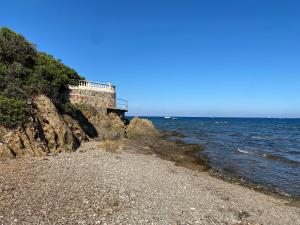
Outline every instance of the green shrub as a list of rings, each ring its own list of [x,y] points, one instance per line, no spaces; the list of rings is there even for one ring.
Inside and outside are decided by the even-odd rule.
[[[28,107],[25,101],[19,99],[9,98],[0,95],[0,124],[4,125],[6,127],[13,128],[24,125],[25,124],[28,113]]]
[[[0,113],[0,124],[9,127],[13,127],[18,126],[26,122],[25,117],[28,110],[28,106],[26,106],[26,100],[37,94],[43,94],[50,98],[54,104],[60,108],[64,108],[68,100],[65,96],[68,96],[68,85],[70,84],[74,85],[78,84],[78,80],[83,79],[76,71],[66,66],[59,60],[48,54],[37,51],[35,45],[25,39],[22,35],[18,34],[7,28],[0,28],[0,94],[1,98]],[[72,107],[67,107],[67,110],[72,110]]]

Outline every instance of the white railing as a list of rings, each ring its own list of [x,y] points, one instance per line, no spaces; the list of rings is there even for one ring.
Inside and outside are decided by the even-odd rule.
[[[70,89],[88,90],[98,91],[107,92],[115,93],[116,89],[115,86],[110,83],[102,83],[90,81],[83,80],[79,80],[78,82],[78,86],[71,86],[70,84]]]
[[[116,109],[119,109],[128,111],[128,101],[126,100],[120,99],[116,99]]]

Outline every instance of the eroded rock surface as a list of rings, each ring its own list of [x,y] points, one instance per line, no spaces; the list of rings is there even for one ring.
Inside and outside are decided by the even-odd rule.
[[[51,100],[44,95],[39,95],[32,100],[33,105],[30,118],[28,118],[29,121],[25,127],[16,129],[8,129],[0,126],[0,158],[10,158],[26,156],[41,156],[46,155],[49,153],[68,152],[72,152],[79,146],[80,142],[89,140],[87,136],[80,127],[76,121],[69,116],[60,114]]]
[[[88,105],[81,106],[77,105],[78,113],[71,115],[62,114],[55,106],[48,97],[44,95],[40,95],[32,99],[31,115],[26,126],[22,128],[14,129],[8,129],[4,127],[0,127],[0,158],[10,158],[32,156],[43,156],[51,153],[55,154],[61,152],[73,152],[79,147],[82,142],[86,142],[91,138],[99,137],[102,141],[119,140],[126,138],[151,137],[158,136],[159,133],[151,121],[145,119],[133,118],[127,127],[124,121],[117,114],[113,113],[107,114],[107,109],[97,110],[93,107]]]
[[[53,104],[50,99],[43,95],[40,95],[33,100],[37,108],[37,116],[41,124],[42,129],[49,148],[53,152],[60,152],[65,151],[70,152],[75,150],[79,145],[79,141],[73,133],[71,129],[65,121],[63,115],[58,112],[56,108]],[[83,136],[86,134],[82,134]]]
[[[159,135],[159,133],[156,129],[154,125],[151,121],[146,119],[135,118],[131,120],[130,123],[127,128],[127,136],[131,138],[142,136],[155,136]]]
[[[95,128],[96,129],[99,136],[102,140],[114,140],[122,138],[124,138],[126,134],[125,130],[126,128],[124,121],[116,114],[115,113],[111,113],[107,114],[107,109],[103,108],[103,110],[96,110],[94,107],[86,105],[80,108],[80,109],[83,114],[88,120]]]
[[[40,156],[45,155],[50,152],[49,148],[40,124],[38,118],[32,117],[30,121],[26,127],[21,129],[7,129],[3,127],[0,128],[0,139],[2,146],[0,152],[1,153],[0,158],[10,158],[16,157],[31,156]],[[11,153],[9,157],[8,157],[7,150],[9,148]]]

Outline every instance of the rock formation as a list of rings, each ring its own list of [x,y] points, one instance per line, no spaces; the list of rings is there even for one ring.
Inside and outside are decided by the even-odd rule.
[[[101,110],[96,110],[93,106],[87,105],[80,105],[80,110],[83,114],[88,120],[95,128],[97,131],[99,137],[103,140],[114,140],[122,138],[124,138],[126,134],[125,130],[126,128],[124,121],[116,114],[115,113],[111,113],[107,114],[107,110],[108,109],[104,108]]]
[[[61,115],[49,98],[44,95],[38,95],[32,101],[32,106],[31,115],[28,122],[24,128],[8,129],[0,126],[0,158],[10,158],[26,156],[38,156],[47,155],[48,153],[71,152],[75,150],[80,144],[80,142],[89,140],[87,136],[75,120],[67,115]]]
[[[135,118],[131,120],[129,125],[128,126],[126,131],[129,138],[133,138],[141,136],[155,136],[160,135],[151,121],[146,119]]]
[[[123,120],[117,114],[111,113],[107,114],[106,108],[102,110],[97,110],[91,106],[87,105],[77,106],[81,116],[79,118],[75,118],[69,115],[63,114],[58,110],[48,97],[44,95],[37,95],[31,101],[31,108],[30,117],[25,127],[14,129],[9,129],[4,127],[0,127],[0,158],[11,158],[31,156],[43,156],[50,153],[55,154],[61,152],[74,152],[80,145],[80,143],[87,141],[91,138],[97,137],[104,142],[126,138],[136,138],[140,136],[157,136],[158,132],[150,120],[134,118],[127,127]]]

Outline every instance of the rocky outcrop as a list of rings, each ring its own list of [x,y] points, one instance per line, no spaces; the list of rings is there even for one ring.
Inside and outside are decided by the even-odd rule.
[[[7,158],[11,159],[15,158],[15,154],[14,153],[8,146],[1,142],[0,143],[0,154],[1,158]]]
[[[73,133],[72,130],[65,121],[63,116],[61,115],[53,104],[50,99],[43,95],[38,95],[34,100],[34,104],[36,105],[37,113],[37,118],[41,125],[42,130],[50,151],[55,153],[65,151],[70,152],[75,150],[79,145],[79,141]],[[83,136],[86,134],[82,134]],[[68,123],[71,124],[71,122]]]
[[[27,124],[26,127],[15,129],[8,129],[0,126],[0,158],[10,158],[26,156],[39,156],[46,155],[50,153],[67,152],[73,152],[80,144],[80,142],[89,140],[87,136],[75,120],[69,116],[60,114],[51,100],[44,95],[38,95],[32,101],[32,106],[31,115]]]
[[[142,136],[147,137],[160,135],[151,121],[145,119],[133,118],[127,127],[118,114],[112,113],[107,114],[107,109],[96,109],[92,106],[88,105],[81,106],[77,105],[77,113],[71,116],[60,113],[49,98],[44,95],[39,95],[32,99],[31,115],[26,126],[22,128],[14,129],[8,129],[4,127],[0,127],[0,158],[10,158],[32,156],[43,156],[51,153],[55,154],[61,152],[72,152],[76,150],[82,142],[88,141],[90,137],[99,137],[103,142],[102,148],[106,148],[112,151],[119,151],[119,146],[112,144],[111,140],[119,140],[127,137],[132,138],[136,138]]]
[[[137,118],[133,118],[130,122],[126,130],[127,135],[130,139],[131,138],[142,136],[158,136],[159,134],[159,133],[152,122],[150,120]]]
[[[79,125],[78,121],[74,120],[73,118],[68,115],[63,115],[63,118],[66,123],[71,130],[72,132],[78,140],[80,142],[88,141],[89,139],[87,135],[84,131],[82,127]]]
[[[113,113],[111,113],[107,114],[107,109],[103,108],[104,109],[97,109],[97,110],[92,106],[88,105],[80,106],[80,110],[83,114],[88,120],[95,128],[97,131],[99,137],[103,140],[114,140],[122,138],[124,138],[126,135],[125,131],[126,127],[124,122],[117,114]]]
[[[6,149],[10,149],[11,154],[10,154],[9,158],[17,157],[30,156],[40,156],[45,155],[50,152],[49,148],[48,148],[46,140],[41,130],[41,126],[37,118],[33,117],[29,119],[30,121],[25,128],[15,129],[8,129],[1,127],[0,130],[0,141],[4,145],[0,146],[2,154],[0,155],[0,158],[7,158],[7,151]],[[4,150],[6,154],[3,154]]]

